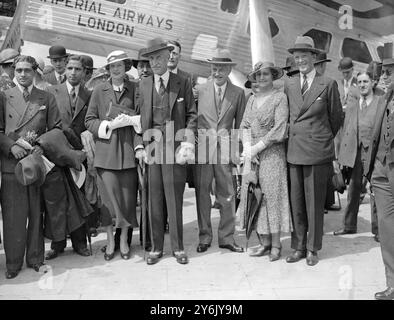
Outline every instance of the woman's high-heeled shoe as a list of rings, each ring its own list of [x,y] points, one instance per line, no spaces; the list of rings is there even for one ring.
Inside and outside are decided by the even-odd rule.
[[[271,245],[265,246],[261,245],[253,252],[249,254],[249,256],[254,257],[258,257],[263,256],[268,253],[270,252],[272,246]]]
[[[275,249],[278,249],[277,253],[273,253],[272,249],[269,256],[269,259],[271,262],[279,260],[281,256],[281,248],[276,248],[275,246]]]
[[[131,251],[130,249],[127,253],[124,253],[120,252],[121,258],[125,260],[126,260],[130,259]]]
[[[105,251],[104,255],[104,259],[107,261],[109,261],[113,259],[115,255],[115,251],[110,254],[107,254]]]

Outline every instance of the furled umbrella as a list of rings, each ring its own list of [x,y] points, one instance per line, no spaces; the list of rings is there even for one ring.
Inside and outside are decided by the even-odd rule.
[[[138,175],[140,187],[139,189],[140,191],[140,199],[141,219],[141,223],[142,229],[141,227],[140,232],[142,232],[142,245],[144,253],[144,261],[146,252],[145,248],[146,244],[147,222],[147,207],[148,203],[147,188],[147,176],[144,163],[141,164],[143,165],[138,165],[137,168]]]
[[[246,251],[248,247],[248,242],[250,238],[252,232],[255,228],[256,223],[258,215],[262,202],[263,198],[263,194],[260,187],[258,183],[254,182],[250,182],[248,185],[247,193],[246,206],[246,210],[244,218],[244,224],[246,228],[246,240],[247,238],[246,247]]]

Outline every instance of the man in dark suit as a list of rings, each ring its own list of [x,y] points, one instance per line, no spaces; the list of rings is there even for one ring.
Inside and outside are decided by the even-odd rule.
[[[233,177],[233,165],[236,159],[232,157],[235,145],[231,133],[231,129],[239,129],[246,104],[245,95],[242,89],[232,84],[228,78],[235,63],[231,59],[228,50],[218,50],[213,58],[207,60],[211,65],[212,80],[203,85],[196,87],[198,94],[198,114],[197,125],[199,134],[197,148],[198,164],[196,164],[196,194],[199,229],[199,243],[196,252],[205,252],[211,244],[212,240],[210,187],[214,177],[216,198],[220,205],[220,220],[218,234],[219,247],[236,252],[243,252],[243,248],[237,245],[234,240],[235,224],[235,191]]]
[[[178,68],[179,61],[181,57],[181,44],[177,41],[172,41],[172,40],[167,43],[169,45],[174,49],[171,50],[170,57],[168,63],[168,70],[173,73],[177,74],[182,77],[188,80],[192,83],[192,76],[188,73]]]
[[[342,74],[343,79],[342,79],[336,83],[338,83],[338,89],[340,94],[341,102],[344,107],[344,109],[347,104],[347,100],[350,92],[352,88],[354,88],[353,89],[357,87],[357,82],[356,78],[353,73],[354,73],[354,66],[351,58],[349,57],[345,57],[340,60],[338,67],[338,69]]]
[[[191,87],[189,81],[167,70],[167,65],[172,47],[167,45],[160,37],[148,41],[144,56],[149,59],[154,76],[144,78],[140,81],[139,102],[142,129],[145,148],[138,146],[136,150],[136,156],[140,162],[147,161],[149,212],[149,221],[151,234],[152,250],[147,257],[147,264],[156,264],[163,255],[164,235],[164,224],[163,203],[166,203],[169,221],[169,230],[173,254],[178,263],[184,264],[188,263],[188,258],[184,250],[183,237],[182,209],[186,175],[185,160],[189,159],[194,151],[194,145],[197,115]]]
[[[82,82],[85,75],[85,68],[82,56],[70,55],[66,63],[66,82],[62,84],[49,87],[48,91],[55,96],[62,120],[63,132],[72,146],[77,150],[82,150],[83,146],[81,136],[86,130],[85,123],[85,117],[90,98],[91,92],[85,88]],[[56,258],[58,254],[63,252],[67,244],[65,235],[69,232],[71,236],[72,245],[76,253],[82,256],[89,256],[90,252],[87,248],[85,220],[77,213],[78,208],[75,210],[66,211],[58,210],[55,215],[52,211],[47,212],[48,218],[46,222],[50,224],[50,228],[52,235],[51,249],[46,255],[47,260]]]
[[[67,60],[68,55],[65,48],[61,46],[56,45],[49,48],[49,56],[46,58],[49,58],[54,69],[53,71],[49,73],[44,75],[43,80],[53,85],[64,83],[66,81],[66,77],[65,73]]]
[[[338,161],[340,165],[351,169],[348,193],[348,204],[345,210],[343,226],[340,230],[335,231],[333,235],[353,234],[357,232],[357,219],[363,182],[363,164],[366,159],[366,155],[370,146],[371,138],[376,115],[379,97],[373,93],[373,81],[372,74],[366,73],[362,73],[357,76],[359,94],[355,97],[349,97],[347,107],[345,120],[343,130],[343,134]]]
[[[296,39],[295,46],[288,51],[293,54],[301,75],[286,79],[284,91],[287,95],[290,110],[289,137],[287,155],[287,160],[289,164],[290,186],[290,197],[294,227],[291,244],[294,252],[285,259],[288,263],[296,262],[303,258],[307,257],[307,264],[312,266],[318,263],[317,251],[322,249],[324,209],[328,176],[330,166],[335,157],[333,139],[338,130],[341,123],[341,115],[342,111],[337,83],[333,80],[317,73],[314,67],[316,56],[320,51],[314,47],[313,39],[306,36],[301,36]]]
[[[26,134],[34,132],[37,136],[55,128],[61,128],[61,120],[55,99],[52,94],[45,92],[34,87],[33,82],[35,71],[38,66],[34,58],[29,56],[19,56],[15,61],[15,75],[18,85],[5,91],[0,106],[0,139],[2,186],[1,203],[4,227],[4,246],[6,257],[6,278],[11,279],[17,276],[22,267],[26,249],[26,257],[27,267],[32,268],[38,272],[44,264],[44,242],[42,222],[41,193],[41,185],[33,184],[24,186],[17,180],[14,172],[18,161],[28,155],[28,150],[16,143],[20,137],[26,139]],[[34,146],[33,153],[42,154],[42,149],[38,146]]]
[[[379,234],[382,256],[385,268],[387,289],[381,292],[375,293],[375,298],[381,300],[394,300],[394,243],[393,239],[394,233],[394,153],[394,69],[394,58],[388,58],[383,60],[383,71],[386,75],[391,77],[392,83],[385,96],[383,96],[377,108],[376,119],[373,131],[370,147],[365,165],[366,176],[371,182],[377,208]]]

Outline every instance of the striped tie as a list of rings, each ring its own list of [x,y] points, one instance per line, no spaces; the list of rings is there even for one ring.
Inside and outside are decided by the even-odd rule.
[[[23,97],[26,103],[27,101],[28,103],[30,95],[28,90],[25,86],[23,92]]]
[[[165,90],[166,90],[164,85],[164,81],[162,77],[159,78],[160,82],[159,92],[160,96],[164,96],[165,92]]]
[[[303,76],[304,78],[302,87],[301,92],[301,93],[303,97],[305,93],[308,89],[308,84],[306,75],[304,74]]]

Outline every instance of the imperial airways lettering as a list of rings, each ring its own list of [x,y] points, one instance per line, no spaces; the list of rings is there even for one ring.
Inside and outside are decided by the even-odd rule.
[[[85,27],[120,34],[132,37],[134,33],[135,26],[137,25],[163,29],[169,31],[173,29],[173,20],[161,17],[140,12],[126,8],[116,7],[115,9],[109,8],[100,1],[82,0],[40,0],[40,2],[74,9],[78,11],[83,11],[91,14],[90,16],[86,16],[86,14],[78,14],[78,18],[77,25]],[[115,21],[121,19],[127,23],[122,23]]]

